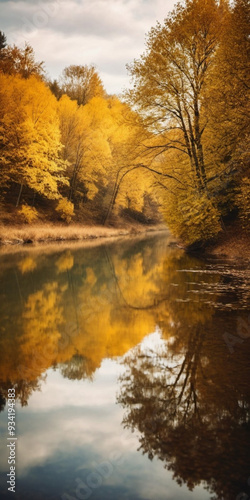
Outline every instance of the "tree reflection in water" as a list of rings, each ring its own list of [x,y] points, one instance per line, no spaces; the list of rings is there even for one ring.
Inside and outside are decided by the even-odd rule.
[[[120,380],[121,386],[118,401],[126,410],[123,425],[133,431],[139,431],[140,450],[151,459],[156,457],[163,461],[167,469],[173,471],[173,476],[179,484],[186,483],[191,490],[201,482],[205,482],[214,499],[232,500],[247,499],[247,494],[243,497],[238,494],[245,491],[249,495],[248,478],[250,474],[250,422],[249,418],[250,396],[249,377],[250,373],[249,358],[249,343],[239,346],[239,350],[230,356],[223,343],[221,322],[215,313],[214,319],[205,325],[197,324],[179,324],[175,331],[174,337],[162,342],[155,348],[143,349],[143,344],[133,349],[126,357],[124,362],[126,369]],[[236,317],[231,315],[231,322],[236,321]]]
[[[15,387],[16,395],[22,406],[26,406],[32,393],[39,390],[49,368],[58,369],[63,376],[71,380],[92,379],[104,359],[125,357],[126,373],[122,378],[119,400],[126,410],[124,425],[139,430],[142,451],[152,458],[158,456],[173,473],[178,483],[185,482],[191,489],[203,480],[218,499],[235,500],[238,494],[246,489],[250,474],[249,447],[249,404],[250,400],[249,375],[249,336],[248,332],[232,346],[227,343],[242,326],[250,324],[246,309],[249,290],[245,277],[245,268],[228,263],[204,261],[187,255],[178,248],[170,248],[164,235],[142,241],[128,241],[98,248],[64,250],[59,248],[49,253],[24,252],[13,256],[7,254],[1,259],[0,322],[0,412],[4,409],[9,387]],[[138,344],[149,334],[157,329],[161,331],[162,341],[156,350],[145,350]]]

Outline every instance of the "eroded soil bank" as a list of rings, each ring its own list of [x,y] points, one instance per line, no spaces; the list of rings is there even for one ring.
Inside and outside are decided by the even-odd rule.
[[[222,257],[224,256],[228,258],[237,259],[241,259],[250,260],[250,231],[243,231],[238,222],[234,222],[226,226],[223,231],[219,234],[218,239],[214,242],[208,245],[205,252],[208,254]]]

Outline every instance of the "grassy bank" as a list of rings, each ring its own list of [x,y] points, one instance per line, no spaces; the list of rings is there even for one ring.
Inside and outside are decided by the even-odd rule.
[[[41,244],[61,242],[89,242],[103,239],[107,240],[115,238],[134,236],[147,233],[168,230],[164,224],[149,225],[145,225],[137,223],[127,223],[120,227],[87,226],[76,224],[67,225],[59,224],[41,224],[0,226],[0,246],[21,246],[31,244]],[[235,259],[245,259],[250,260],[250,233],[243,231],[238,222],[234,221],[225,228],[214,241],[206,245],[202,250],[205,254]],[[179,245],[174,237],[172,244]],[[184,250],[185,246],[180,245]]]
[[[85,226],[74,224],[68,226],[52,224],[41,225],[33,224],[35,225],[11,226],[0,226],[0,245],[19,245],[37,243],[72,241],[79,241],[92,240],[100,238],[109,238],[133,235],[149,232],[163,230],[167,228],[162,224],[154,225],[131,224],[121,227]]]

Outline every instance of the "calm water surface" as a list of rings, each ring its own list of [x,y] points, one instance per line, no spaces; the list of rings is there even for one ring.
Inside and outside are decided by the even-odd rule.
[[[84,499],[101,500],[207,500],[246,500],[250,498],[250,362],[249,274],[245,264],[215,259],[201,259],[185,255],[182,250],[169,246],[168,236],[163,235],[139,241],[124,241],[92,248],[57,247],[0,254],[0,357],[0,428],[1,432],[0,481],[0,499],[12,498],[24,500]],[[7,396],[9,388],[16,388],[16,494],[7,491],[8,455],[7,442]]]

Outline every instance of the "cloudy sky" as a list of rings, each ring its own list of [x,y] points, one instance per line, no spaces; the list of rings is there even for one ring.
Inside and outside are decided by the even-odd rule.
[[[57,78],[65,66],[72,64],[94,64],[99,72],[108,93],[119,93],[130,84],[125,65],[141,54],[144,49],[145,35],[157,20],[162,22],[175,3],[175,0],[0,0],[0,30],[6,34],[8,43],[23,46],[25,42],[30,43],[34,49],[38,61],[44,60],[48,74],[52,78]]]
[[[44,498],[79,499],[81,494],[75,495],[78,477],[87,485],[102,464],[108,465],[108,472],[101,483],[93,488],[92,494],[81,490],[82,498],[97,499],[131,498],[139,500],[198,500],[209,500],[210,494],[201,486],[196,487],[193,491],[189,491],[185,485],[179,486],[172,476],[172,472],[166,470],[162,462],[156,458],[152,461],[139,450],[138,433],[124,428],[122,424],[124,409],[116,403],[117,394],[121,391],[117,383],[119,375],[124,372],[124,367],[114,360],[106,359],[95,373],[93,382],[86,380],[69,380],[53,369],[48,370],[46,379],[41,384],[41,391],[33,392],[28,401],[28,406],[17,405],[18,439],[18,453],[17,457],[18,473],[18,492],[22,498],[30,498],[34,491],[34,497]],[[6,491],[6,482],[1,479],[6,478],[8,451],[6,445],[0,455],[0,494]],[[141,344],[144,350],[157,348],[162,342],[160,335],[156,333],[147,336]],[[0,413],[0,426],[1,436],[5,435],[7,417],[5,412]]]

